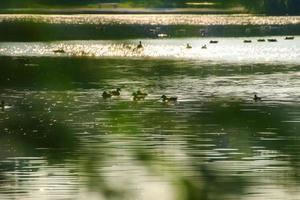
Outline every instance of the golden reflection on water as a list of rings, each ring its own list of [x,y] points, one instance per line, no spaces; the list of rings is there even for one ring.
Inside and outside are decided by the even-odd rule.
[[[34,22],[40,22],[54,24],[125,24],[148,25],[275,25],[296,24],[300,23],[300,16],[257,16],[244,14],[238,15],[200,15],[164,14],[156,15],[142,14],[134,15],[130,14],[126,15],[119,15],[115,14],[111,15],[107,14],[103,15],[94,15],[96,14],[90,15],[83,14],[79,15],[34,15],[24,14],[8,15],[2,14],[0,17],[0,22],[18,21],[27,22],[25,21]]]
[[[0,43],[0,55],[17,56],[44,56],[93,57],[97,58],[106,57],[116,57],[143,58],[180,59],[187,60],[191,59],[211,63],[267,63],[271,64],[276,63],[281,63],[296,64],[300,63],[300,38],[296,36],[294,40],[290,41],[286,40],[282,37],[274,37],[279,41],[275,43],[264,42],[263,44],[256,41],[259,37],[227,38],[212,38],[219,41],[219,44],[208,44],[211,39],[201,38],[169,39],[150,39],[142,40],[143,48],[136,48],[140,40],[105,41],[101,40],[95,41],[68,41],[46,42],[4,42]],[[248,44],[242,43],[244,39],[252,39],[254,43]],[[192,44],[192,48],[186,49],[186,43]],[[204,44],[207,48],[203,49]],[[263,37],[267,39],[269,37]]]

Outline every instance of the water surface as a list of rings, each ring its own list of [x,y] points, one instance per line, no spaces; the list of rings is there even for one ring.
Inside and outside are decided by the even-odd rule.
[[[268,18],[242,15],[240,38],[220,33],[219,37],[195,36],[201,35],[197,26],[197,34],[182,33],[182,37],[171,36],[158,39],[148,38],[149,27],[138,23],[132,27],[145,28],[145,32],[140,32],[141,37],[126,36],[128,29],[124,29],[124,38],[116,40],[101,37],[96,40],[88,34],[75,40],[64,39],[70,32],[57,35],[57,40],[41,40],[37,36],[27,37],[3,38],[0,43],[0,98],[6,104],[0,111],[0,199],[129,199],[146,200],[154,199],[175,200],[209,199],[218,200],[297,199],[299,195],[300,115],[300,88],[299,37],[296,33],[294,40],[284,40],[285,36],[278,32],[270,35],[264,33],[244,35],[246,29],[243,20],[270,20],[277,21],[271,26],[272,34],[275,27],[287,31],[279,20],[286,20],[289,25],[298,17]],[[48,16],[44,18],[59,20],[64,26],[57,26],[60,31],[71,23],[80,23],[75,20],[84,16]],[[103,100],[101,92],[113,90],[121,87],[121,96]],[[133,101],[132,93],[140,89],[149,94],[144,101]],[[160,98],[162,94],[178,97],[178,103],[163,103]],[[15,16],[7,16],[14,21],[3,22],[0,26],[22,27],[23,22],[14,24]],[[117,17],[129,23],[135,23],[136,16]],[[278,42],[257,42],[258,38],[276,38]],[[144,45],[144,49],[135,49],[140,39]],[[262,101],[253,101],[254,93],[261,97]],[[202,16],[220,21],[222,17]],[[46,31],[50,34],[56,29],[47,27]],[[209,44],[209,40],[218,40],[219,44]],[[76,28],[83,33],[87,30],[81,26]],[[170,16],[162,16],[161,20],[171,20]],[[97,21],[99,16],[85,16]],[[243,43],[244,39],[251,39],[253,43]],[[192,49],[186,49],[187,42],[192,45]],[[53,53],[62,48],[65,53]],[[205,43],[208,49],[201,49]],[[30,21],[29,26],[37,25]],[[200,16],[194,20],[202,20]]]

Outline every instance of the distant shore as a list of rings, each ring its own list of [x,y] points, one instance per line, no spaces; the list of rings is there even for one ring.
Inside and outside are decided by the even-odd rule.
[[[147,9],[141,8],[137,9],[133,9],[115,8],[111,9],[91,8],[79,8],[55,9],[49,8],[51,9],[37,8],[17,8],[15,9],[0,9],[0,14],[71,14],[126,14],[243,14],[248,13],[244,9],[240,8],[228,9],[196,9],[186,8],[166,9]]]

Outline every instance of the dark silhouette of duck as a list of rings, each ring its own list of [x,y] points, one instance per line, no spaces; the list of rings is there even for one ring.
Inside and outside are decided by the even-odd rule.
[[[55,53],[65,53],[65,50],[61,48],[57,49],[52,51]]]
[[[102,97],[105,99],[111,98],[112,96],[112,94],[108,92],[105,91],[102,93]]]
[[[117,90],[110,91],[110,94],[113,96],[120,96],[120,92],[122,90],[119,88],[115,89]]]
[[[294,40],[294,36],[287,36],[286,35],[285,40]]]
[[[252,41],[250,40],[245,40],[242,42],[247,43],[252,43]]]
[[[144,100],[145,98],[148,94],[139,90],[137,92],[133,92],[132,97],[133,95],[133,100],[136,101],[140,100]]]
[[[191,49],[192,47],[188,42],[186,46],[187,49]]]
[[[268,38],[268,42],[277,42],[277,39],[273,38],[269,39]]]
[[[219,42],[216,40],[210,40],[209,44],[210,43],[213,44],[217,44]]]
[[[207,49],[207,45],[206,44],[201,47],[203,49]]]
[[[263,39],[259,39],[256,41],[261,42],[265,42],[267,40]]]
[[[177,99],[179,98],[175,97],[167,97],[166,95],[162,95],[161,97],[162,101],[166,103],[169,102],[173,102],[173,103],[177,102]]]
[[[4,111],[5,107],[5,103],[2,99],[1,103],[0,107],[1,105],[1,110]]]
[[[138,46],[137,44],[137,49],[139,49],[143,48],[142,42],[140,40]]]
[[[255,93],[253,99],[255,101],[261,101],[263,99],[260,97],[258,97]]]

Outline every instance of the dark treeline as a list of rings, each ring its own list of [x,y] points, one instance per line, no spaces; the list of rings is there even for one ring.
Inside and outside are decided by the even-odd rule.
[[[27,8],[40,7],[44,8],[51,7],[74,7],[83,6],[81,7],[90,6],[97,6],[101,7],[101,4],[114,3],[118,6],[128,8],[133,7],[156,8],[218,8],[229,9],[235,7],[244,7],[248,11],[252,13],[259,13],[271,15],[300,15],[300,0],[150,0],[84,0],[0,0],[0,8]],[[187,4],[188,2],[198,3],[209,2],[213,4]]]

